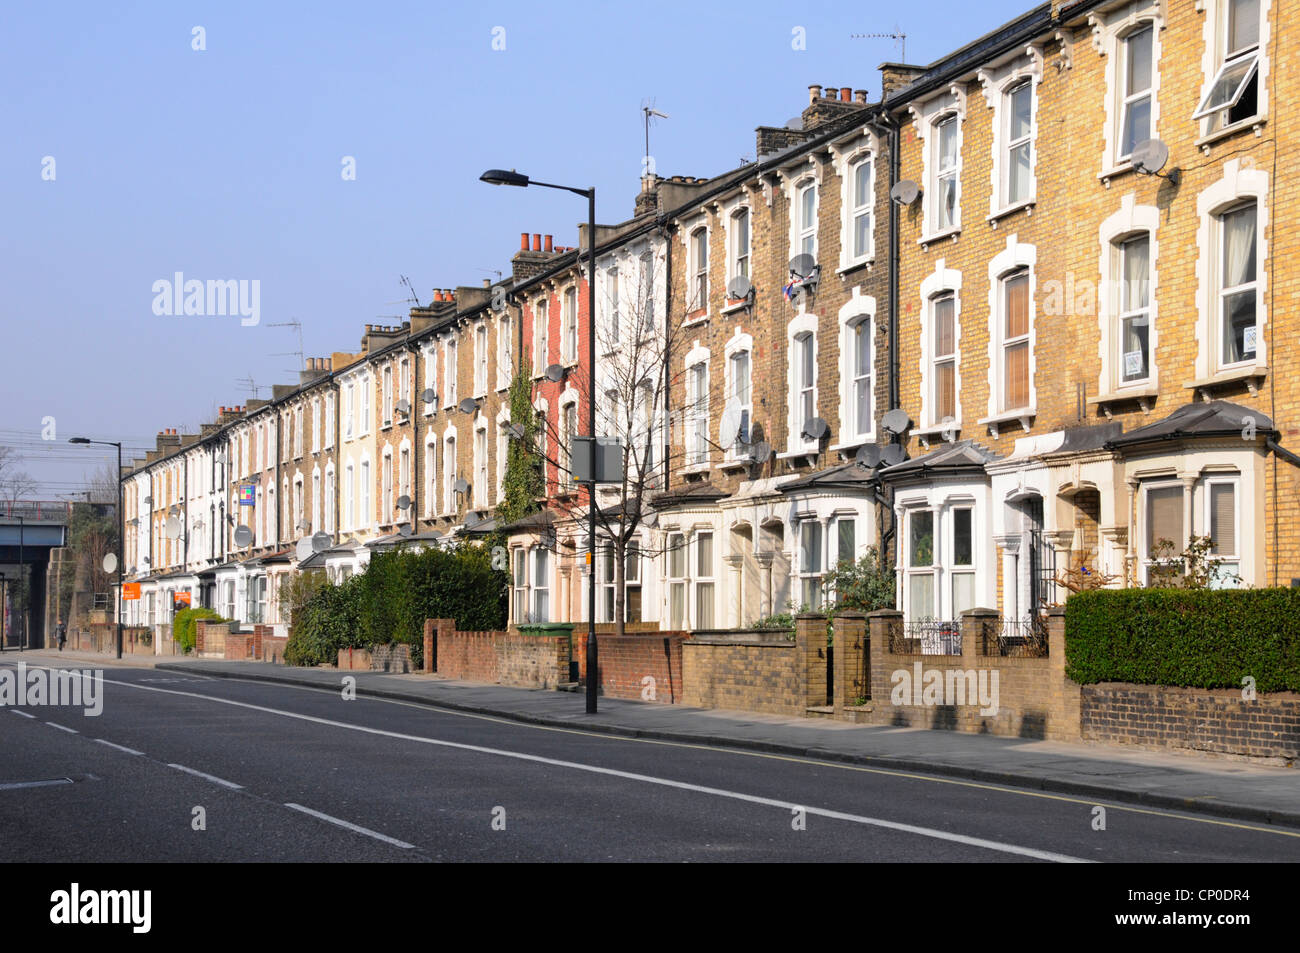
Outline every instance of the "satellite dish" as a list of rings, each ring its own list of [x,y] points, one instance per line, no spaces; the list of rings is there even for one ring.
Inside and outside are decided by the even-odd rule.
[[[905,431],[911,423],[910,418],[906,412],[900,408],[895,408],[887,412],[883,417],[881,422],[884,429],[893,434],[899,434]]]
[[[790,260],[789,267],[790,273],[800,279],[804,279],[812,275],[816,266],[816,262],[812,255],[804,253],[796,256]]]
[[[801,117],[797,116],[787,120],[784,128],[796,131],[803,131],[803,122]]]
[[[243,548],[249,546],[253,540],[253,531],[246,525],[241,524],[234,530],[234,540],[237,546]]]
[[[431,388],[426,388],[421,395],[422,400],[426,403],[434,403],[437,399],[437,393]]]
[[[754,445],[753,450],[753,457],[756,463],[761,464],[766,462],[771,457],[772,449],[770,444],[764,440]]]
[[[404,415],[409,414],[410,408],[410,404],[408,400],[404,399],[400,399],[396,403],[394,408],[397,413]]]
[[[729,450],[734,444],[738,435],[743,411],[737,404],[729,402],[721,415],[719,426],[719,446],[724,450]]]
[[[829,433],[829,426],[825,420],[819,417],[814,417],[804,423],[802,428],[801,435],[805,440],[814,440],[819,441]]]
[[[467,414],[472,414],[478,409],[478,403],[472,398],[467,397],[461,400],[458,407],[461,412]]]
[[[525,433],[523,425],[515,423],[509,423],[507,426],[507,435],[512,438],[518,440],[522,440]]]
[[[404,494],[399,496],[395,502],[396,509],[405,510],[411,506],[411,500],[409,495]]]
[[[902,462],[905,457],[905,452],[902,446],[898,444],[889,444],[884,447],[881,452],[881,462],[887,466],[892,466]]]
[[[176,517],[169,517],[164,524],[164,532],[167,537],[171,539],[178,539],[182,532],[182,525],[180,520]]]
[[[330,535],[324,532],[318,532],[310,538],[310,543],[313,551],[319,552],[329,548],[332,542]]]
[[[151,496],[145,496],[143,499],[143,503],[147,505],[151,505],[153,501]]]
[[[297,542],[295,551],[297,561],[302,562],[311,556],[314,551],[313,542],[311,538],[303,538]]]
[[[455,492],[463,494],[468,493],[470,489],[470,485],[468,481],[462,478],[458,478],[453,484],[453,488]]]
[[[871,469],[879,464],[881,457],[881,448],[874,444],[865,444],[858,449],[855,455],[855,460],[858,465],[866,469]]]
[[[1130,159],[1131,163],[1135,170],[1142,174],[1149,175],[1157,175],[1168,162],[1169,154],[1168,147],[1159,139],[1153,138],[1144,140],[1133,148]]]
[[[735,300],[746,299],[751,294],[753,289],[751,283],[747,277],[741,275],[732,279],[727,286],[727,295],[729,300]]]
[[[116,571],[118,564],[116,554],[110,552],[105,555],[102,562],[103,570],[106,574],[110,574]]]
[[[403,524],[398,530],[399,535],[403,537],[407,537],[411,536],[413,532],[412,527],[408,524]]]
[[[544,375],[547,380],[557,384],[562,381],[565,375],[565,368],[559,364],[551,364],[545,370]]]
[[[906,179],[900,181],[894,185],[890,192],[890,197],[893,202],[901,206],[911,206],[922,193],[916,181]]]

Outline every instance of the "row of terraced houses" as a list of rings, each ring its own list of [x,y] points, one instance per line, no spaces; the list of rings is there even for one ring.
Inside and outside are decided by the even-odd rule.
[[[1113,585],[1143,585],[1191,538],[1209,536],[1221,585],[1290,586],[1300,577],[1299,460],[1286,446],[1300,430],[1300,378],[1287,373],[1300,342],[1296,153],[1300,98],[1285,91],[1300,64],[1285,13],[1297,0],[1054,0],[927,66],[884,64],[881,101],[851,87],[811,86],[799,120],[757,128],[757,159],[715,177],[644,177],[631,218],[559,247],[550,236],[524,234],[504,281],[439,291],[399,326],[367,326],[358,350],[310,359],[298,382],[222,412],[196,434],[159,433],[156,450],[124,471],[127,580],[142,584],[128,621],[165,625],[178,591],[239,621],[281,624],[276,592],[294,570],[321,566],[337,579],[362,570],[375,550],[503,534],[509,549],[511,621],[586,621],[588,586],[597,586],[597,618],[692,631],[742,627],[792,606],[818,606],[828,571],[876,546],[897,571],[897,605],[909,620],[952,620],[976,606],[1019,620],[1062,598],[1054,576],[1070,564],[1113,576]],[[586,493],[570,472],[573,438],[586,433],[590,393],[596,393],[598,434],[620,438],[628,482],[596,491],[604,526],[629,531],[623,560],[602,536],[587,560]],[[506,396],[516,374],[529,379],[546,482],[540,511],[508,525],[497,519],[510,443],[523,433]],[[589,314],[585,247],[596,250],[596,315]],[[591,368],[585,343],[594,318],[599,356]]]

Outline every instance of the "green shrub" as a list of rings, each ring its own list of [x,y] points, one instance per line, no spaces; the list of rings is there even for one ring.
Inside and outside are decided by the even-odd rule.
[[[481,545],[463,544],[450,549],[436,548],[418,552],[400,548],[373,554],[366,571],[337,586],[325,584],[307,597],[296,612],[285,654],[286,663],[298,665],[333,664],[340,648],[367,648],[390,644],[408,645],[413,666],[422,666],[424,621],[429,618],[451,618],[463,630],[504,629],[507,619],[508,575],[492,568],[490,548]]]
[[[212,609],[201,607],[194,607],[180,610],[173,616],[172,629],[173,639],[186,655],[194,650],[196,639],[196,623],[200,620],[219,622],[229,622]]]
[[[1240,590],[1182,589],[1130,589],[1085,591],[1071,595],[1066,602],[1066,672],[1079,684],[1113,681],[1198,688],[1241,688],[1243,677],[1253,677],[1258,691],[1300,691],[1300,590],[1273,588]]]

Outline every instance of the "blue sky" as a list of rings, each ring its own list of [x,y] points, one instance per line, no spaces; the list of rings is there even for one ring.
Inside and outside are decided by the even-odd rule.
[[[78,433],[147,447],[164,427],[192,430],[221,404],[244,403],[250,376],[266,398],[270,385],[297,377],[297,335],[275,323],[299,319],[307,356],[357,349],[364,323],[397,323],[405,309],[399,275],[409,276],[423,302],[434,288],[476,283],[507,269],[521,231],[555,234],[557,244],[574,245],[583,203],[561,192],[491,188],[476,181],[485,167],[513,167],[544,180],[598,188],[600,222],[630,217],[643,153],[642,102],[670,115],[652,129],[651,150],[661,175],[713,176],[753,156],[755,125],[779,125],[801,112],[813,83],[879,91],[878,63],[898,58],[898,47],[888,39],[850,39],[850,33],[906,31],[908,60],[928,63],[1031,8],[1029,0],[913,0],[909,4],[789,5],[505,3],[494,0],[448,10],[431,3],[9,4],[0,11],[0,72],[6,92],[0,107],[0,316],[3,320],[0,444],[18,443],[46,498],[70,490],[104,458],[67,444]],[[152,284],[179,271],[188,278],[259,280],[261,324],[245,328],[237,317],[156,316]],[[55,418],[59,450],[38,440],[46,417]],[[355,157],[356,180],[341,177],[344,156]],[[796,26],[806,33],[806,50],[791,48]],[[206,50],[193,50],[195,26],[203,27]],[[54,181],[41,178],[46,156],[54,158]]]

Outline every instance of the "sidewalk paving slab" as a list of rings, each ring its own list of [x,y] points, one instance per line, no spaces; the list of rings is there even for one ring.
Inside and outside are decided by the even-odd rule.
[[[851,724],[847,722],[602,698],[598,715],[586,715],[583,694],[455,681],[427,675],[287,667],[279,664],[161,657],[156,668],[215,676],[339,690],[342,676],[355,676],[357,694],[500,717],[518,722],[635,737],[837,761],[881,769],[942,775],[1005,785],[1300,828],[1300,770],[1247,761],[1091,743],[1070,743],[925,729]]]

